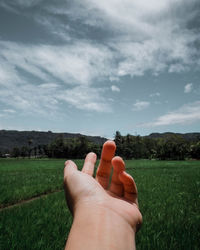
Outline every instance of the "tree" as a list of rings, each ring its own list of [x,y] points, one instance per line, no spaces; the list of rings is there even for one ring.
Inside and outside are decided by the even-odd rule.
[[[32,152],[31,145],[33,144],[33,140],[31,139],[29,139],[28,142],[28,155],[30,159],[31,155],[31,150]]]
[[[143,158],[150,159],[155,159],[156,157],[156,140],[152,138],[144,137],[143,140],[144,147]]]
[[[11,156],[16,158],[17,157],[21,156],[20,155],[20,149],[17,147],[13,148],[13,149],[11,153]]]
[[[116,131],[115,135],[115,139],[114,140],[116,144],[116,148],[117,146],[116,150],[116,154],[119,155],[123,156],[123,139],[120,132],[118,131]]]
[[[191,145],[190,150],[191,157],[195,159],[200,159],[200,141],[195,144]]]
[[[44,152],[43,150],[43,145],[38,145],[38,153],[39,157],[42,157],[43,153],[43,151],[45,154],[45,150]]]
[[[48,152],[50,157],[60,158],[64,157],[64,140],[63,135],[59,135],[53,142],[48,145]]]
[[[24,157],[28,156],[29,153],[29,149],[25,146],[23,146],[20,151],[20,155],[24,158]]]
[[[37,157],[37,148],[36,145],[33,149],[35,158]]]
[[[170,135],[170,136],[164,139],[159,139],[157,145],[157,157],[162,160],[172,159],[173,160],[184,160],[185,158],[188,154],[189,150],[188,146],[183,138],[177,135]]]
[[[79,139],[79,143],[80,141],[78,148],[78,158],[85,158],[86,154],[89,152],[88,147],[88,141],[86,137],[85,136],[81,136]]]

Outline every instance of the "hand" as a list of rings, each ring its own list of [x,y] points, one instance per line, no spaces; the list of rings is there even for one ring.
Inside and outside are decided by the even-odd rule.
[[[64,174],[64,184],[67,203],[73,215],[75,216],[77,211],[84,208],[89,209],[95,209],[102,207],[111,211],[111,210],[117,214],[130,225],[136,231],[138,230],[142,222],[142,216],[138,208],[137,191],[136,185],[132,177],[125,172],[125,165],[123,160],[119,156],[114,157],[116,146],[113,141],[108,141],[104,143],[100,163],[97,170],[96,179],[93,178],[94,168],[96,161],[96,156],[94,153],[90,153],[86,156],[82,171],[78,171],[76,164],[72,161],[68,161],[65,163]],[[113,165],[113,170],[112,179],[109,187],[109,181]]]

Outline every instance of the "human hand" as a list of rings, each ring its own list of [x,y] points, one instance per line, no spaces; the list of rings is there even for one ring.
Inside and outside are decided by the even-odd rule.
[[[64,174],[64,184],[66,199],[69,207],[74,217],[78,211],[84,208],[91,211],[93,209],[104,208],[117,214],[136,231],[138,230],[142,222],[142,216],[138,208],[137,191],[136,185],[132,177],[125,172],[125,165],[123,160],[119,156],[114,157],[116,146],[113,141],[106,141],[103,146],[100,163],[98,167],[95,180],[93,177],[94,168],[96,161],[96,156],[94,153],[90,153],[86,156],[82,171],[78,171],[76,164],[72,161],[68,161],[65,163]],[[113,172],[110,186],[109,181],[111,174],[112,166],[113,168]]]

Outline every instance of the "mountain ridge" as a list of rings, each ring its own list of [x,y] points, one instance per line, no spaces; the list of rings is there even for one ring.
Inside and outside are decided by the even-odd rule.
[[[27,131],[7,130],[0,130],[0,150],[3,151],[11,150],[16,147],[19,147],[28,146],[29,141],[31,140],[31,147],[35,147],[39,145],[46,145],[50,143],[60,136],[64,136],[62,137],[66,139],[74,138],[78,138],[83,136],[87,138],[88,140],[97,144],[102,145],[107,139],[103,137],[97,136],[91,136],[85,135],[78,133],[57,133],[49,131],[48,132],[42,131]]]
[[[36,130],[29,131],[7,130],[0,130],[0,150],[3,151],[11,150],[15,147],[19,147],[28,146],[29,140],[31,140],[31,147],[34,147],[40,145],[46,145],[50,143],[60,136],[62,136],[65,138],[78,138],[82,136],[86,137],[88,140],[97,144],[101,145],[108,139],[103,137],[98,136],[94,136],[84,135],[79,133],[75,133],[59,132],[61,133],[48,131],[47,132],[43,131],[34,131]],[[200,140],[200,132],[182,133],[164,132],[166,133],[152,133],[146,136],[140,136],[155,139],[162,138],[166,138],[170,136],[174,136],[175,135],[181,137],[187,141],[189,142],[192,141],[196,141]]]
[[[181,137],[187,141],[193,141],[200,140],[200,133],[198,132],[182,133],[166,132],[162,133],[152,133],[147,136],[147,137],[152,138],[156,138],[154,139],[161,138],[166,138],[170,136],[174,136],[175,135]]]

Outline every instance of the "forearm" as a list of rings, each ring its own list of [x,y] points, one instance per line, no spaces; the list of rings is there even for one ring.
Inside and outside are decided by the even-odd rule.
[[[135,249],[135,233],[131,226],[119,215],[115,212],[109,209],[103,207],[93,208],[94,209],[83,208],[76,212],[74,218],[73,224],[70,232],[66,246],[66,250],[77,250],[81,249],[94,250],[105,250],[109,249],[118,250],[124,250]]]

